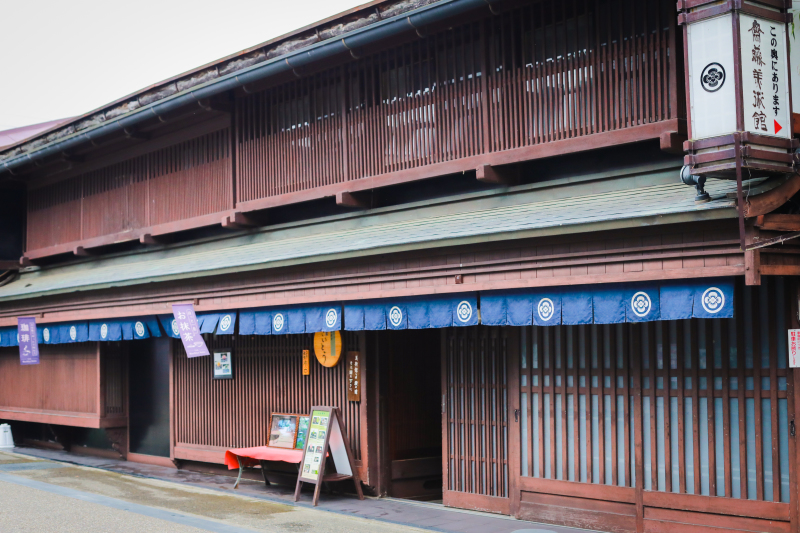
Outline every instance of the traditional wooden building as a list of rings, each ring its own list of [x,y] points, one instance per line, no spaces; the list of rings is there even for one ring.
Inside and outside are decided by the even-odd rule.
[[[16,437],[55,441],[76,451],[108,442],[128,460],[197,468],[222,463],[225,448],[265,445],[272,412],[308,412],[312,405],[340,406],[364,485],[374,494],[443,500],[445,505],[513,515],[517,518],[610,531],[800,531],[795,413],[800,409],[800,373],[790,367],[788,332],[798,326],[800,178],[792,169],[793,140],[771,141],[772,157],[752,145],[756,137],[734,133],[730,149],[689,139],[690,79],[687,24],[725,14],[749,14],[785,25],[788,2],[773,0],[722,2],[650,0],[380,0],[181,75],[0,151],[0,419],[13,422]],[[208,348],[232,351],[233,379],[214,380],[211,357],[188,358],[172,326],[173,303],[193,303]],[[349,398],[345,363],[328,368],[313,359],[313,333],[336,330],[362,363],[360,402]],[[18,316],[37,317],[41,364],[20,366],[16,326]],[[735,156],[740,175],[692,178],[713,162]],[[302,373],[302,351],[312,349],[310,375]],[[756,164],[779,159],[782,170]]]

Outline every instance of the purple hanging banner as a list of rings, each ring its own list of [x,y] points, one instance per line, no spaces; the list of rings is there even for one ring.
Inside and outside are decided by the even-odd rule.
[[[210,355],[199,329],[196,315],[192,304],[173,304],[173,313],[175,320],[175,325],[179,333],[188,358]]]
[[[39,364],[39,353],[36,322],[34,317],[18,317],[18,332],[20,360],[21,365],[28,365]]]

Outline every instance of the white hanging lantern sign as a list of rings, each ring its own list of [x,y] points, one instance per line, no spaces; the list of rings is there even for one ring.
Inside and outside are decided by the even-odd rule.
[[[711,0],[679,0],[678,7],[682,12],[678,19],[684,28],[685,54],[687,74],[687,105],[689,112],[689,140],[685,143],[686,152],[685,163],[690,166],[692,174],[740,180],[742,168],[758,171],[758,176],[793,173],[793,152],[797,145],[792,136],[792,111],[787,24],[791,2],[782,0],[732,0],[722,3]]]

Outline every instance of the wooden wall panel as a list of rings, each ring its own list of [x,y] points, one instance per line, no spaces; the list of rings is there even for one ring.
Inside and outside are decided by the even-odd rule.
[[[71,413],[87,413],[96,414],[98,409],[98,389],[99,383],[96,342],[58,345],[40,345],[40,364],[23,366],[19,362],[19,352],[17,348],[0,348],[0,410],[4,408],[14,408]]]
[[[309,413],[313,405],[340,406],[352,448],[356,460],[361,460],[361,431],[361,402],[347,402],[346,367],[343,354],[341,362],[334,368],[326,368],[318,364],[313,353],[313,335],[277,335],[273,336],[244,336],[207,338],[208,348],[233,348],[233,380],[212,380],[212,357],[187,358],[180,341],[173,341],[174,359],[174,417],[176,446],[189,446],[209,449],[263,446],[268,443],[269,417],[272,412],[295,413]],[[352,333],[344,333],[345,350],[359,350],[359,335]],[[302,376],[302,349],[311,349],[311,375]]]
[[[98,238],[221,212],[233,208],[233,193],[229,130],[223,129],[92,171],[67,180],[33,190],[29,193],[27,252],[60,245]]]

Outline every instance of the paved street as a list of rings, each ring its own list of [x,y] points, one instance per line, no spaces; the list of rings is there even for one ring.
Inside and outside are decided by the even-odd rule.
[[[423,531],[414,528],[334,514],[323,511],[269,502],[242,496],[224,494],[217,491],[153,479],[141,478],[90,468],[34,459],[16,454],[0,453],[0,531],[4,533],[62,532],[89,533],[156,531],[160,533],[193,533],[204,531],[235,533],[256,531],[279,532],[311,532],[330,533],[367,532],[386,533]]]
[[[293,501],[293,486],[277,484],[266,487],[262,481],[244,478],[238,490],[233,491],[233,477],[73,454],[61,451],[17,447],[18,453],[0,453],[0,533],[35,532],[61,533],[130,532],[187,533],[191,532],[240,533],[248,532],[381,533],[435,531],[442,533],[576,533],[584,530],[520,521],[506,516],[446,508],[440,505],[387,498],[368,498],[363,501],[341,493],[323,493],[318,507],[311,507],[311,493],[304,492],[299,503]]]

